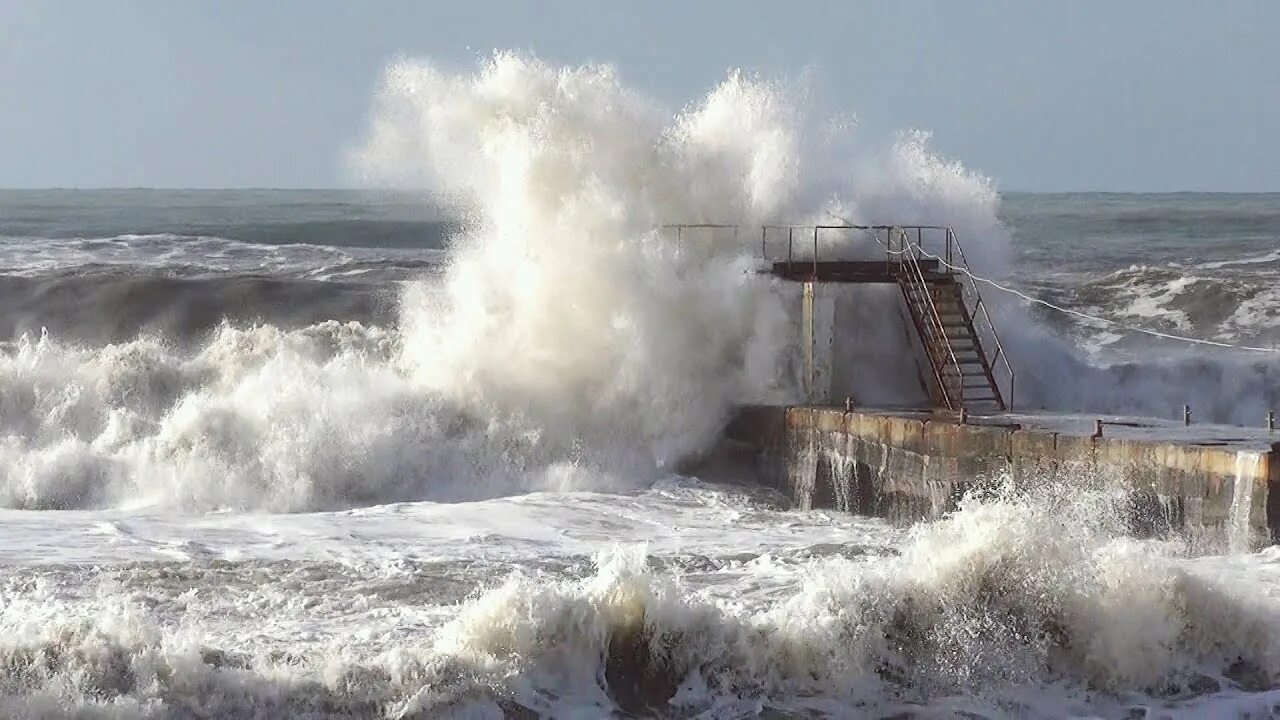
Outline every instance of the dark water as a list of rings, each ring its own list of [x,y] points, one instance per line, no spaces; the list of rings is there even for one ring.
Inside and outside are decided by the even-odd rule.
[[[332,190],[169,190],[123,189],[113,190],[0,190],[0,238],[108,238],[126,235],[172,235],[219,237],[250,243],[271,245],[306,244],[323,246],[420,249],[441,247],[442,211],[423,194],[407,192]]]
[[[1280,341],[1280,194],[1192,194],[1127,194],[1011,195],[1004,198],[1002,217],[1014,236],[1019,272],[1024,288],[1058,303],[1129,324],[1223,342],[1271,346]],[[1143,346],[1130,337],[1109,339],[1118,347]],[[1063,322],[1065,318],[1048,313],[1047,322]]]
[[[261,322],[293,328],[330,319],[385,323],[394,317],[394,282],[420,276],[437,268],[450,225],[442,220],[442,211],[420,194],[390,192],[261,190],[104,190],[0,191],[0,307],[0,338],[48,330],[59,337],[92,344],[124,341],[146,330],[179,340],[198,337],[225,319],[240,323]]]
[[[178,338],[201,334],[222,319],[293,326],[329,319],[387,322],[394,316],[394,283],[436,270],[451,231],[450,214],[418,193],[327,190],[12,190],[0,192],[0,332],[2,338],[42,329],[91,343],[125,340],[141,331],[157,331]],[[1280,342],[1280,194],[1013,194],[1004,196],[1001,215],[1013,238],[1014,262],[1007,278],[1037,297],[1129,325],[1230,343],[1269,345]],[[1150,337],[1109,331],[1042,308],[1032,308],[1042,322],[1094,349],[1131,351],[1153,341]]]

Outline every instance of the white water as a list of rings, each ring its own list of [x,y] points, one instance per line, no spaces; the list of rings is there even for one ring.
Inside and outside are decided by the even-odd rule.
[[[615,707],[647,703],[672,716],[750,717],[761,709],[873,718],[910,708],[940,718],[962,709],[990,717],[1122,716],[1133,706],[1186,718],[1241,708],[1263,713],[1280,695],[1249,688],[1280,670],[1280,557],[1271,551],[1228,559],[1181,560],[1178,546],[1124,538],[1120,498],[1063,488],[970,502],[953,518],[904,533],[872,521],[834,513],[779,511],[733,491],[673,480],[638,494],[554,493],[445,505],[414,503],[322,514],[178,518],[169,514],[4,512],[4,578],[0,585],[1,705],[14,717],[94,709],[109,717],[183,717],[183,707],[225,718],[287,715],[478,716],[524,706],[557,717],[597,717]],[[629,662],[643,674],[634,686],[618,678]]]
[[[471,214],[443,279],[399,287],[401,321],[395,328],[329,323],[304,328],[226,327],[192,350],[149,337],[97,348],[31,337],[0,353],[0,360],[0,648],[0,708],[13,717],[499,716],[520,707],[555,717],[592,717],[647,703],[666,716],[749,717],[764,709],[867,717],[896,712],[1122,716],[1131,704],[1193,715],[1275,703],[1278,558],[1271,551],[1214,562],[1183,560],[1180,547],[1124,538],[1110,498],[1056,489],[970,500],[954,517],[904,533],[872,521],[818,512],[787,513],[737,492],[672,476],[674,464],[705,449],[734,403],[793,398],[795,387],[780,369],[788,308],[751,270],[750,249],[719,245],[682,253],[654,227],[675,220],[756,223],[824,218],[830,210],[854,220],[945,222],[989,243],[966,247],[987,268],[1004,255],[990,182],[932,154],[919,134],[883,151],[816,134],[799,91],[738,73],[674,116],[628,88],[606,67],[563,68],[500,54],[473,73],[454,74],[410,60],[388,70],[370,134],[354,158],[371,180],[418,183],[456,198]]]
[[[1253,507],[1255,479],[1259,476],[1258,469],[1262,459],[1262,454],[1249,452],[1239,452],[1236,457],[1232,500],[1228,522],[1229,528],[1228,542],[1231,552],[1241,552],[1253,547],[1252,525],[1250,521]]]
[[[291,510],[339,508],[383,501],[487,497],[532,489],[636,488],[709,445],[733,404],[794,399],[796,388],[778,361],[791,336],[786,303],[752,270],[751,247],[709,244],[695,253],[653,229],[671,220],[758,223],[824,216],[832,206],[856,218],[887,215],[995,228],[995,195],[986,180],[929,154],[918,134],[883,152],[871,148],[850,157],[850,167],[876,179],[836,204],[829,154],[837,141],[814,132],[800,93],[780,83],[736,74],[674,117],[623,85],[608,66],[561,68],[513,55],[497,55],[473,74],[452,74],[409,60],[388,69],[368,138],[353,158],[371,181],[417,180],[469,211],[468,229],[457,238],[444,279],[408,283],[399,290],[401,322],[394,329],[329,323],[302,329],[224,327],[193,352],[147,337],[104,347],[73,347],[52,338],[27,338],[0,357],[0,504],[26,508],[161,507]]]

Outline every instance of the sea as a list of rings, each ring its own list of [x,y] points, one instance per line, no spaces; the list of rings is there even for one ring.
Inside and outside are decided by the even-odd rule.
[[[1205,557],[1177,536],[1133,538],[1108,479],[969,496],[946,518],[908,527],[828,510],[799,511],[749,478],[695,472],[737,404],[796,399],[775,363],[793,316],[771,279],[754,271],[752,242],[690,253],[655,228],[662,222],[818,222],[832,214],[857,221],[954,223],[1017,369],[1024,411],[1175,414],[1188,402],[1205,421],[1257,425],[1280,401],[1280,194],[1000,194],[987,179],[933,154],[924,135],[907,135],[873,162],[876,171],[806,191],[804,175],[772,172],[808,152],[784,133],[793,115],[765,102],[774,88],[736,75],[670,123],[599,68],[561,69],[504,56],[461,80],[412,63],[394,68],[362,159],[393,180],[415,166],[427,190],[0,190],[0,718],[1280,718],[1280,547]]]

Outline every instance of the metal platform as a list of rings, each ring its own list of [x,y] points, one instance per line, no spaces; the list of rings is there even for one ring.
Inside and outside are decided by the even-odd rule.
[[[1015,374],[976,283],[972,279],[967,258],[951,226],[902,225],[768,225],[759,227],[760,257],[768,263],[763,272],[787,281],[806,283],[802,323],[810,323],[806,337],[813,343],[813,283],[891,283],[899,286],[920,347],[928,359],[930,377],[923,383],[936,408],[959,412],[986,413],[1012,411]],[[690,224],[663,226],[674,233],[678,247],[700,235],[705,241],[741,243],[756,232],[736,225]],[[865,254],[867,238],[883,248],[884,260],[847,260],[840,255]],[[812,384],[812,346],[806,362]]]
[[[817,262],[801,261],[774,261],[767,273],[785,280],[800,282],[849,283],[876,283],[897,284],[905,271],[901,261],[891,260],[887,261],[821,261]],[[926,260],[921,263],[922,270],[934,279],[944,281],[951,278],[951,274],[938,272],[939,265],[937,261]]]

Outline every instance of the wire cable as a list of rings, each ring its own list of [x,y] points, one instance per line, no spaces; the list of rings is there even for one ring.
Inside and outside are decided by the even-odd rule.
[[[928,251],[907,237],[908,247],[914,247],[921,256],[937,261],[941,265],[953,271],[964,274],[972,280],[1027,301],[1059,312],[1123,331],[1143,334],[1163,339],[1188,343],[1254,352],[1271,353],[1280,353],[1280,348],[1242,345],[1204,339],[1164,332],[1127,324],[1111,319],[1060,306],[984,277],[978,276],[966,267],[954,265],[941,257]],[[907,249],[893,250],[880,240],[877,233],[871,232],[871,238],[891,255],[903,255]]]

